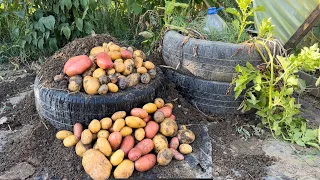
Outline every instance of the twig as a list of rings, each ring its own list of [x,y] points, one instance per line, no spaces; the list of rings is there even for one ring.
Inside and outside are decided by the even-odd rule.
[[[7,124],[9,128],[10,131],[12,131],[12,130],[9,124]]]
[[[40,120],[47,130],[48,130],[48,128],[45,123],[41,120]]]
[[[162,65],[160,65],[160,67],[169,68],[167,69],[172,69],[176,70],[176,69],[170,66]]]

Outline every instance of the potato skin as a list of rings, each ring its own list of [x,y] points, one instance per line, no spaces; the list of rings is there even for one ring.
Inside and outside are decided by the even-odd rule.
[[[159,127],[158,123],[157,123],[154,121],[149,121],[146,126],[145,129],[145,137],[151,139],[156,135],[159,129]]]
[[[122,119],[117,119],[114,123],[112,127],[113,131],[116,132],[120,132],[125,125],[125,120],[121,118]]]
[[[84,89],[87,94],[92,95],[98,94],[98,90],[100,87],[100,83],[98,79],[90,76],[85,76],[83,80],[83,85]]]
[[[152,118],[151,115],[148,115],[147,117],[143,119],[145,122],[149,122]]]
[[[137,72],[141,74],[147,73],[148,70],[144,67],[139,67],[138,69],[137,67]]]
[[[113,132],[109,135],[108,140],[109,142],[113,151],[117,150],[120,147],[122,139],[122,136],[120,132]]]
[[[175,121],[176,119],[175,115],[171,114],[171,116],[169,118]]]
[[[110,156],[112,152],[111,146],[107,139],[105,138],[98,138],[97,141],[97,146],[100,151],[106,156]]]
[[[141,67],[142,67],[143,63],[143,59],[140,57],[136,57],[134,60],[134,64],[137,69]]]
[[[188,144],[181,144],[179,147],[179,149],[180,153],[184,154],[188,154],[192,152],[192,147]]]
[[[126,116],[126,112],[124,111],[118,111],[114,113],[111,117],[112,120],[115,121],[118,119],[124,119]]]
[[[76,123],[73,128],[74,130],[73,129],[74,133],[75,137],[76,136],[78,140],[81,138],[81,134],[83,130],[83,127],[81,123]]]
[[[170,143],[169,147],[175,149],[177,149],[179,146],[179,139],[177,137],[173,137],[170,142]]]
[[[92,77],[99,79],[101,76],[107,75],[106,74],[105,70],[101,68],[98,68],[93,72]]]
[[[75,135],[70,135],[64,139],[63,142],[64,146],[67,147],[71,147],[77,144],[78,140]]]
[[[141,149],[137,148],[133,148],[129,151],[128,156],[128,158],[132,161],[136,161],[137,160],[142,156],[142,152]]]
[[[148,73],[151,77],[152,79],[156,78],[156,75],[157,73],[155,69],[152,69],[148,71]]]
[[[193,132],[191,130],[187,129],[182,129],[184,130],[179,130],[177,135],[177,139],[178,138],[180,143],[183,144],[190,144],[195,140],[195,136]]]
[[[184,160],[184,156],[175,149],[171,148],[170,149],[173,155],[173,158],[180,161],[183,160]]]
[[[154,146],[154,150],[157,154],[161,149],[165,148],[168,148],[168,141],[166,137],[161,134],[157,134],[152,140],[153,140]]]
[[[90,144],[92,141],[92,134],[90,130],[88,129],[86,129],[82,132],[81,137],[81,142],[84,144]]]
[[[112,125],[112,119],[107,117],[105,118],[104,118],[100,120],[101,128],[101,129],[105,129],[105,130],[109,129]]]
[[[100,121],[95,119],[91,121],[88,127],[88,128],[92,133],[96,133],[100,131],[101,127]]]
[[[163,112],[166,118],[170,117],[172,113],[172,108],[169,106],[165,106],[159,109],[159,110]]]
[[[93,179],[107,179],[109,178],[111,173],[112,165],[109,160],[105,157],[105,155],[98,150],[92,149],[90,149],[84,153],[82,160],[82,164],[87,174]]]
[[[109,137],[110,133],[106,130],[100,130],[97,134],[97,138],[106,138],[107,139]]]
[[[136,144],[135,148],[139,148],[141,151],[143,156],[144,155],[150,153],[154,148],[154,144],[152,140],[150,139],[145,139],[140,142]]]
[[[165,103],[163,99],[161,98],[156,98],[154,101],[154,105],[155,103],[158,109],[159,109],[163,107]]]
[[[134,146],[134,139],[132,135],[131,135],[124,137],[124,139],[122,141],[120,148],[121,149],[124,151],[125,156],[127,156],[129,152]]]
[[[132,174],[134,170],[134,163],[131,161],[127,159],[124,160],[118,165],[114,171],[114,176],[117,180],[118,178],[120,179],[124,179],[129,178]]]
[[[149,170],[153,167],[154,167],[157,161],[157,159],[155,155],[153,154],[149,154],[145,155],[138,159],[135,163],[135,169],[140,172],[144,172]]]
[[[148,115],[147,111],[145,109],[139,108],[133,108],[130,113],[132,116],[138,117],[142,119],[147,117]]]
[[[153,117],[154,121],[158,123],[160,123],[164,121],[165,117],[164,113],[160,110],[158,110],[154,113]]]
[[[67,137],[71,135],[72,135],[74,134],[70,131],[65,130],[61,130],[57,132],[56,137],[57,139],[62,140],[63,140]]]
[[[118,165],[123,161],[124,157],[124,151],[120,149],[119,149],[113,153],[110,158],[110,161],[113,166],[117,166]]]
[[[141,79],[140,77],[142,83],[144,84],[148,84],[150,82],[151,78],[151,76],[147,73],[145,73],[141,75]]]
[[[156,112],[157,108],[157,106],[153,103],[148,103],[144,105],[142,109],[144,109],[148,112],[146,113],[151,113],[149,114]]]
[[[115,70],[116,69],[112,68],[108,70],[107,73],[109,75],[115,74]]]
[[[155,65],[150,61],[145,61],[144,63],[143,61],[143,66],[147,68],[146,69],[150,70],[155,68]]]
[[[79,141],[76,145],[75,150],[77,155],[81,157],[83,157],[84,151],[85,153],[88,149],[92,148],[91,144],[85,145],[81,143],[83,142]]]
[[[176,121],[174,121],[168,118],[166,118],[160,125],[160,132],[164,135],[166,136],[173,137],[177,135],[178,127]]]
[[[106,84],[102,84],[98,90],[98,94],[102,95],[106,95],[108,91],[108,86]]]
[[[142,128],[146,126],[146,122],[141,119],[141,118],[133,116],[127,116],[125,119],[126,125],[132,128]]]
[[[145,137],[145,132],[143,128],[138,128],[137,130],[136,128],[134,135],[135,135],[135,139],[139,141],[143,140]]]
[[[173,155],[172,151],[168,148],[163,148],[165,149],[161,149],[157,155],[157,161],[159,165],[164,166],[168,165],[171,162]]]
[[[128,82],[128,87],[132,87],[137,85],[140,81],[141,77],[140,73],[133,73],[131,74],[126,77],[127,84]]]
[[[131,135],[133,131],[131,127],[126,126],[122,128],[120,132],[121,133],[123,137]]]
[[[113,83],[109,83],[107,84],[108,88],[109,91],[114,93],[118,92],[119,89],[117,85]]]
[[[81,84],[77,84],[75,81],[71,81],[68,85],[68,89],[72,92],[79,92],[81,88]]]

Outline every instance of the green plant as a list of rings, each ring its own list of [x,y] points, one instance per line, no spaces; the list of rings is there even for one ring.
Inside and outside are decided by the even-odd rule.
[[[253,0],[236,0],[237,3],[240,10],[240,13],[237,9],[233,8],[227,8],[226,11],[234,15],[240,23],[240,28],[238,34],[237,43],[240,42],[241,37],[245,29],[248,25],[254,24],[254,22],[252,21],[248,21],[248,18],[254,16],[254,13],[258,11],[264,11],[264,8],[261,6],[259,6],[255,8],[250,8],[250,6]]]
[[[265,62],[256,68],[252,66],[248,61],[245,66],[236,65],[236,71],[240,74],[233,80],[232,84],[235,84],[235,98],[238,98],[243,92],[245,99],[239,108],[243,111],[247,111],[253,108],[257,110],[256,114],[260,116],[263,124],[268,126],[271,132],[274,137],[280,136],[285,140],[296,143],[301,146],[311,145],[320,149],[319,143],[319,138],[320,134],[319,129],[311,129],[307,128],[307,120],[303,118],[299,115],[300,111],[300,104],[297,103],[294,97],[294,92],[304,91],[306,85],[304,81],[298,77],[297,73],[299,70],[314,71],[320,68],[320,55],[317,43],[309,48],[304,47],[298,55],[282,56],[274,56],[276,51],[282,50],[279,44],[269,48],[272,42],[268,41],[263,41],[255,38],[256,48]],[[266,58],[262,52],[261,48],[265,49],[268,58]],[[248,87],[252,82],[253,86]]]

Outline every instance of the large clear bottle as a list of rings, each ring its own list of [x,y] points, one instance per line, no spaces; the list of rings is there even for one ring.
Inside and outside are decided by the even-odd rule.
[[[204,27],[204,31],[210,34],[215,33],[220,33],[224,31],[227,26],[225,22],[217,13],[218,11],[222,9],[222,7],[218,8],[218,9],[215,7],[211,7],[207,9],[209,10],[208,11],[206,25]]]

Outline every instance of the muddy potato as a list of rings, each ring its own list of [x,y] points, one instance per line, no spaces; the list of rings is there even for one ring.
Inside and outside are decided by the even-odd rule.
[[[99,130],[100,132],[101,126],[100,121],[95,119],[91,121],[88,127],[89,130],[93,133],[98,133]]]
[[[142,128],[146,126],[146,122],[141,119],[141,118],[133,116],[127,116],[125,119],[126,125],[132,128]]]
[[[154,101],[154,105],[155,103],[158,109],[159,109],[163,107],[165,103],[163,99],[161,98],[156,98]]]
[[[135,73],[131,74],[126,77],[128,85],[128,87],[132,87],[137,85],[140,81],[141,76],[140,73]]]
[[[63,142],[64,146],[67,147],[71,147],[75,145],[77,145],[75,144],[79,141],[78,140],[75,135],[70,135],[64,139]]]
[[[105,129],[105,130],[110,128],[111,126],[112,128],[112,119],[107,117],[105,118],[104,118],[100,120],[101,128],[101,129]]]
[[[104,75],[100,77],[99,80],[100,84],[106,84],[112,81],[107,77],[109,76],[106,75]]]
[[[192,147],[188,144],[181,144],[179,147],[179,149],[180,153],[184,154],[188,154],[192,152]]]
[[[74,134],[70,131],[64,130],[59,130],[61,131],[57,132],[56,137],[57,139],[62,140],[63,140],[67,137],[71,135],[72,135]]]
[[[134,65],[137,69],[143,66],[143,59],[139,57],[136,57],[134,60]]]
[[[118,111],[114,113],[111,117],[112,120],[115,121],[118,119],[124,119],[126,116],[126,112],[124,111]]]
[[[143,51],[139,50],[135,50],[133,53],[133,56],[134,58],[139,57],[143,59],[147,58],[146,57],[146,56]]]
[[[100,83],[98,79],[90,76],[85,76],[83,80],[83,85],[84,89],[87,94],[92,95],[98,94],[98,91],[100,87]]]
[[[81,137],[81,142],[86,145],[86,144],[90,144],[92,141],[92,134],[90,130],[88,129],[86,129],[82,132]]]
[[[122,128],[120,132],[121,133],[123,137],[131,135],[133,131],[131,127],[126,126]]]
[[[148,73],[151,77],[152,79],[156,78],[156,75],[157,73],[155,69],[152,69],[148,71]]]
[[[96,70],[97,66],[94,62],[91,67],[85,71],[82,75],[82,77],[88,76],[92,76],[93,72]]]
[[[147,61],[143,62],[143,65],[146,69],[150,70],[155,68],[155,65],[150,61]]]
[[[147,69],[144,67],[139,67],[138,69],[137,67],[137,72],[141,74],[147,73]]]
[[[68,85],[68,89],[72,92],[79,92],[81,88],[81,84],[77,84],[75,81],[71,81]]]
[[[113,84],[117,83],[118,79],[117,75],[113,74],[112,74],[107,77],[110,79],[111,83],[115,83]]]
[[[147,117],[148,115],[147,111],[145,109],[139,108],[133,108],[130,113],[132,116],[138,117],[142,119]]]
[[[80,75],[77,75],[69,77],[69,82],[73,82],[73,81],[77,83],[78,84],[82,84],[82,80],[83,80],[81,76]]]
[[[124,160],[118,165],[114,171],[114,178],[119,179],[125,179],[129,178],[132,174],[134,170],[134,163],[131,161],[127,159]]]
[[[93,77],[98,79],[102,76],[107,74],[106,73],[105,70],[101,68],[97,68],[93,73],[92,77],[93,75]]]
[[[124,64],[131,64],[132,67],[134,67],[134,61],[131,59],[126,59],[124,62]]]
[[[133,136],[129,135],[125,137],[124,137],[121,144],[120,149],[122,149],[124,152],[125,156],[127,156],[129,152],[134,146],[134,140]]]
[[[81,138],[81,134],[83,130],[83,127],[81,123],[76,123],[73,128],[74,135],[76,136],[78,140]]]
[[[125,69],[125,65],[123,63],[119,62],[115,62],[114,64],[114,68],[116,72],[120,73],[124,71]]]
[[[117,84],[120,90],[121,89],[123,90],[126,89],[128,85],[126,77],[121,77],[119,76]]]
[[[157,106],[153,103],[148,103],[146,104],[141,108],[144,109],[148,112],[146,113],[150,113],[149,114],[156,112],[157,110]]]
[[[164,166],[168,165],[171,161],[173,157],[173,155],[172,151],[168,148],[165,148],[161,149],[157,155],[157,161],[159,165]]]
[[[133,148],[129,151],[128,156],[128,158],[132,161],[136,161],[137,160],[142,156],[142,152],[141,149],[137,148]]]
[[[106,138],[107,139],[109,137],[110,133],[106,130],[100,130],[97,134],[97,138]]]
[[[115,74],[115,70],[116,69],[112,68],[108,70],[107,73],[109,75]]]
[[[113,166],[117,166],[118,165],[123,161],[124,157],[124,151],[120,149],[119,149],[113,153],[110,158],[110,161]]]
[[[144,155],[150,153],[154,148],[154,144],[152,140],[150,139],[143,139],[143,140],[136,144],[135,148],[137,148],[141,150],[143,156]]]
[[[164,136],[173,137],[177,135],[178,127],[176,121],[174,121],[168,118],[166,118],[160,125],[160,131]]]
[[[169,147],[175,149],[177,149],[179,146],[179,139],[177,137],[173,137],[170,142],[170,143]]]
[[[177,135],[177,139],[178,138],[180,143],[183,144],[190,144],[195,140],[195,136],[193,132],[191,130],[187,129],[181,129],[183,130],[179,130]]]
[[[114,93],[118,92],[119,89],[117,85],[113,83],[109,83],[107,84],[108,88],[109,91]]]
[[[97,141],[97,146],[99,150],[100,151],[106,156],[110,156],[112,152],[112,150],[111,146],[109,142],[106,138],[98,138]]]
[[[180,161],[183,160],[184,160],[184,156],[175,149],[174,148],[170,148],[171,151],[173,155],[173,158]]]
[[[145,155],[139,158],[135,163],[135,169],[140,172],[144,172],[149,170],[153,167],[154,167],[157,161],[157,159],[155,155],[153,154],[149,154]]]
[[[133,69],[133,68],[132,64],[128,61],[124,63],[125,69],[122,73],[123,75],[127,75],[131,74],[131,73]]]
[[[158,135],[154,136],[153,140],[152,138],[154,145],[154,150],[157,154],[161,149],[168,148],[168,141],[166,137],[161,134],[156,134]]]
[[[83,157],[83,154],[88,150],[92,148],[91,144],[85,145],[80,141],[76,144],[75,150],[77,155],[81,157]]]
[[[109,135],[108,140],[113,151],[117,150],[120,147],[122,139],[122,136],[120,132],[113,132]]]
[[[122,119],[117,119],[114,123],[112,127],[114,132],[120,132],[125,126],[125,120],[121,118]]]
[[[151,78],[151,76],[147,73],[145,73],[141,75],[141,82],[144,84],[148,84],[150,82]]]
[[[92,149],[90,149],[83,154],[82,163],[84,169],[89,176],[93,179],[102,180],[107,179],[109,178],[111,173],[112,165],[109,160],[105,157],[105,155],[98,150]]]
[[[60,82],[61,81],[65,78],[63,74],[59,74],[59,75],[54,76],[54,82]],[[82,81],[81,80],[81,82],[82,82]]]
[[[135,139],[139,141],[143,140],[145,137],[145,132],[143,128],[138,128],[137,130],[136,128],[134,135],[135,135]]]
[[[106,95],[108,91],[108,86],[106,84],[102,84],[99,89],[98,92],[100,95]]]
[[[121,53],[118,51],[109,51],[108,54],[112,60],[122,59],[121,58]]]

